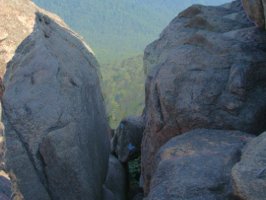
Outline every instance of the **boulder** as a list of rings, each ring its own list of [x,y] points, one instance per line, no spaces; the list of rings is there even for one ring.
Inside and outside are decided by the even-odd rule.
[[[243,150],[240,162],[235,165],[232,170],[232,175],[234,186],[234,194],[242,200],[259,200],[266,199],[266,159],[265,161],[266,155],[266,131],[264,133],[248,142]]]
[[[130,190],[128,194],[128,199],[131,200],[132,200],[138,197],[139,199],[139,196],[142,196],[143,199],[143,187],[139,187],[135,186],[135,187],[130,188]]]
[[[146,124],[142,144],[142,172],[145,195],[148,195],[154,157],[161,146],[173,137],[198,128],[229,130],[238,130],[248,133],[257,135],[266,130],[266,70],[265,66],[266,60],[266,35],[264,30],[256,27],[247,18],[239,0],[231,3],[216,7],[193,5],[178,15],[161,34],[159,39],[155,41],[145,49],[144,58],[144,67],[148,71],[145,85],[146,99],[144,113]]]
[[[114,194],[109,189],[104,186],[106,185],[103,185],[103,190],[102,199],[100,200],[116,200],[116,198]]]
[[[113,194],[114,195],[116,200],[125,200],[127,199],[128,185],[128,181],[126,167],[121,163],[119,161],[115,156],[111,155],[109,156],[109,160],[108,171],[107,176],[104,184],[106,188],[110,190]]]
[[[263,29],[266,29],[266,23],[265,25],[266,17],[266,0],[241,0],[242,2],[242,4],[250,20],[256,24],[259,27]]]
[[[197,129],[173,138],[160,148],[155,158],[152,178],[151,181],[151,190],[148,196],[147,200],[181,200],[185,199],[202,200],[228,200],[234,196],[232,196],[231,171],[233,166],[239,161],[241,154],[241,150],[247,141],[248,141],[255,136],[238,131],[230,131],[201,129]]]
[[[93,53],[81,37],[74,32],[57,16],[39,8],[28,0],[19,1],[1,1],[1,18],[0,22],[1,32],[0,46],[1,50],[0,61],[1,75],[4,74],[5,93],[2,99],[3,110],[2,115],[2,121],[5,127],[5,144],[6,150],[5,159],[6,171],[14,178],[11,178],[15,191],[22,194],[25,199],[36,199],[40,200],[57,199],[84,199],[97,200],[101,199],[102,187],[107,173],[109,153],[108,124],[100,88],[98,63]]]
[[[143,200],[144,198],[144,197],[143,193],[140,193],[134,197],[133,200]]]
[[[139,117],[131,115],[130,115],[122,119],[122,120],[119,125],[114,136],[112,144],[112,148],[113,150],[116,154],[117,155],[120,162],[124,163],[139,157],[141,153],[141,143],[143,135],[145,124],[143,117]]]

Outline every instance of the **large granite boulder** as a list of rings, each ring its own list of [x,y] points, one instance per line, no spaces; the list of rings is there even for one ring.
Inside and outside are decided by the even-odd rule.
[[[241,154],[241,148],[254,136],[238,131],[206,130],[208,129],[198,129],[173,138],[160,148],[155,158],[152,178],[151,181],[151,190],[148,196],[147,200],[182,200],[186,199],[201,200],[228,200],[234,196],[232,196],[231,171],[233,166],[239,161]]]
[[[144,58],[144,66],[148,72],[146,82],[146,104],[144,110],[146,125],[142,143],[142,172],[144,183],[145,196],[148,194],[154,157],[161,146],[173,137],[198,128],[237,130],[257,135],[266,129],[266,55],[266,36],[265,31],[257,27],[249,21],[239,0],[231,3],[216,7],[193,5],[178,15],[161,34],[159,39],[155,41],[146,48]]]
[[[139,117],[131,115],[130,115],[122,119],[122,120],[119,125],[114,136],[112,143],[112,150],[114,151],[118,158],[120,162],[124,163],[139,157],[141,153],[141,143],[145,126],[145,123],[143,117]]]
[[[234,194],[242,200],[259,200],[266,199],[266,170],[265,172],[266,166],[266,131],[264,133],[248,142],[248,143],[243,150],[240,162],[235,165],[232,170],[232,175],[234,186]]]
[[[129,188],[127,174],[127,170],[126,166],[121,163],[115,156],[111,155],[110,154],[109,159],[108,171],[105,182],[104,184],[106,188],[112,192],[116,200],[126,200],[127,198],[127,193]],[[109,200],[109,198],[106,198],[106,200]]]
[[[4,72],[5,93],[2,102],[3,107],[2,120],[5,127],[6,163],[6,171],[13,176],[12,181],[16,191],[21,193],[25,199],[36,199],[40,200],[55,199],[101,199],[102,187],[107,173],[109,153],[108,124],[102,97],[98,75],[98,63],[93,53],[81,37],[68,28],[66,24],[58,17],[37,7],[31,1],[24,0],[20,1],[1,1],[1,32],[0,60],[1,76]]]
[[[249,17],[249,19],[253,22],[259,27],[265,29],[266,29],[266,23],[265,25],[266,17],[266,0],[241,0],[242,2],[242,4],[246,12]]]

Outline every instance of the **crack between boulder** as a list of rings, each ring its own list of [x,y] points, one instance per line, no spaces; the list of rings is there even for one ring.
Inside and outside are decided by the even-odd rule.
[[[15,132],[18,137],[19,140],[22,146],[25,150],[28,157],[32,165],[35,170],[35,172],[37,176],[38,177],[40,182],[43,186],[47,193],[51,200],[52,198],[52,197],[48,189],[43,182],[38,171],[38,170],[34,164],[35,163],[34,160],[33,156],[29,153],[29,148],[26,142],[24,142],[21,135],[17,129],[11,124],[4,109],[4,113],[6,117],[5,117],[8,123]]]

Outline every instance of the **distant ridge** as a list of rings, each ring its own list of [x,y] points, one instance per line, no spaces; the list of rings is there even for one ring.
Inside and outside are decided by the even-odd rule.
[[[189,0],[185,1],[177,0],[106,0],[99,1],[95,0],[78,0],[74,1],[70,0],[63,0],[59,1],[51,0],[33,0],[37,5],[57,14],[74,30],[84,37],[84,38],[90,45],[98,57],[100,62],[118,59],[122,57],[124,58],[143,51],[146,45],[156,39],[165,26],[180,12],[192,4],[199,4],[218,5],[226,2],[230,2],[230,0]]]

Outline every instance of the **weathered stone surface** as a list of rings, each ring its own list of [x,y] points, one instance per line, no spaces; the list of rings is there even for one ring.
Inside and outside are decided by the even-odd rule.
[[[105,187],[111,191],[115,197],[116,200],[125,200],[127,199],[128,185],[127,180],[128,182],[126,168],[115,156],[111,155],[110,154],[109,159],[108,171],[107,176],[105,182]]]
[[[234,186],[234,194],[240,197],[241,200],[259,200],[266,199],[266,171],[262,171],[266,166],[266,131],[264,133],[248,142],[243,151],[240,162],[235,165],[232,170],[232,175]]]
[[[138,199],[141,195],[143,199],[143,187],[133,187],[131,188],[130,189],[130,190],[128,194],[128,198],[129,200],[133,200],[134,199],[138,197],[136,196],[139,196]]]
[[[141,143],[143,135],[145,124],[144,120],[142,117],[132,116],[134,115],[130,115],[126,117],[120,122],[118,129],[117,127],[116,131],[112,144],[112,148],[118,157],[119,161],[123,163],[139,157],[141,152]]]
[[[219,130],[197,129],[173,138],[163,146],[159,150],[155,158],[154,165],[154,170],[151,182],[151,190],[148,196],[147,200],[182,200],[186,199],[201,200],[224,200],[229,199],[232,194],[232,185],[230,184],[232,167],[239,161],[241,154],[241,148],[254,136],[238,131],[225,131]]]
[[[195,5],[180,13],[161,34],[160,38],[146,48],[144,58],[145,66],[148,72],[146,82],[146,103],[144,112],[146,125],[142,143],[142,171],[145,195],[148,194],[154,157],[161,146],[173,137],[198,128],[233,130],[238,130],[256,135],[266,130],[266,64],[266,35],[264,30],[258,28],[248,20],[239,0],[219,7],[210,7]]]
[[[5,126],[6,150],[6,171],[14,175],[14,180],[17,184],[17,189],[21,192],[25,199],[36,199],[40,200],[55,199],[101,199],[102,188],[107,172],[109,152],[108,127],[98,75],[98,64],[92,52],[83,40],[65,25],[60,18],[39,8],[27,0],[19,1],[1,1],[1,38],[0,62],[1,76],[5,73],[4,78],[6,89],[2,102],[3,106],[2,121]]]
[[[255,23],[258,27],[265,29],[266,29],[266,23],[265,25],[266,17],[266,0],[241,0],[243,6],[245,10],[251,21]]]
[[[134,197],[133,200],[143,200],[144,198],[144,197],[143,193],[140,193]]]
[[[100,200],[116,200],[116,198],[112,192],[107,188],[106,188],[104,184],[103,188],[103,192],[102,199]]]

